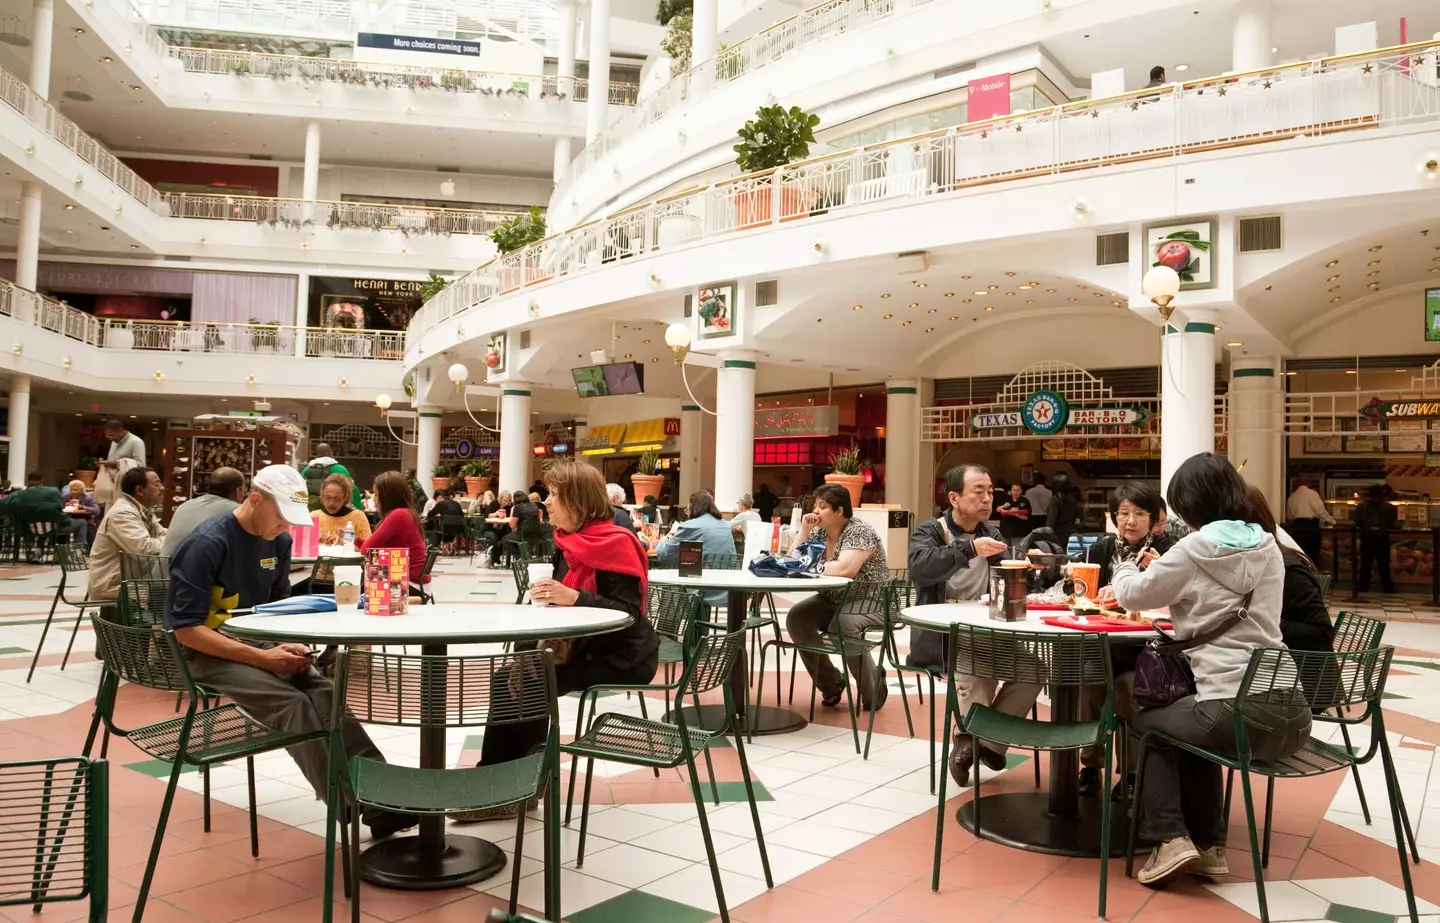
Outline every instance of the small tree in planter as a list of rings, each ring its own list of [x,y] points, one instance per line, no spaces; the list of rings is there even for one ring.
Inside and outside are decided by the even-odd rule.
[[[98,469],[98,464],[92,456],[82,454],[77,460],[74,472],[75,478],[81,481],[87,489],[92,488]]]
[[[257,352],[264,350],[275,351],[278,347],[278,323],[270,322],[263,322],[258,318],[252,317],[249,321],[251,328],[252,351]]]
[[[824,476],[827,484],[837,484],[846,488],[850,495],[853,508],[860,505],[864,482],[864,471],[869,467],[861,458],[858,445],[852,444],[851,448],[840,451],[833,456],[831,462],[833,472]]]
[[[755,117],[736,132],[741,142],[732,148],[736,153],[736,164],[745,175],[775,169],[808,156],[810,147],[815,141],[814,130],[820,123],[820,116],[808,114],[795,105],[787,109],[777,104],[758,108]],[[739,191],[736,196],[737,227],[742,229],[770,223],[772,216],[772,190],[768,187]],[[780,191],[782,212],[781,220],[791,220],[808,214],[808,193],[796,188],[782,187]],[[771,181],[779,184],[779,176],[774,176]]]
[[[658,451],[650,450],[643,453],[637,463],[638,473],[631,476],[635,504],[643,503],[646,496],[659,497],[665,478],[660,472],[660,457]]]
[[[521,249],[544,238],[546,234],[544,215],[538,206],[532,206],[526,213],[507,220],[491,232],[491,238],[501,254],[507,254]],[[502,264],[498,271],[500,292],[512,291],[542,278],[538,269],[529,266],[515,267]]]
[[[432,467],[432,490],[439,490],[448,489],[454,474],[453,469],[447,464],[442,463]]]
[[[465,478],[467,491],[467,495],[473,498],[479,497],[488,489],[492,473],[492,467],[489,458],[480,457],[467,462],[460,467],[460,474]]]
[[[668,21],[666,35],[660,45],[661,50],[671,58],[670,76],[672,80],[689,70],[692,65],[693,17],[690,11],[674,14]]]
[[[450,285],[450,280],[446,279],[435,272],[431,271],[428,278],[419,284],[422,303],[430,300]]]

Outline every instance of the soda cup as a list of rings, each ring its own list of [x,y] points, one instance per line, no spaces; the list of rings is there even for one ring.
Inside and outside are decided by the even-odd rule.
[[[1078,564],[1071,564],[1076,596],[1083,596],[1094,601],[1100,588],[1099,584],[1101,567],[1097,564]]]

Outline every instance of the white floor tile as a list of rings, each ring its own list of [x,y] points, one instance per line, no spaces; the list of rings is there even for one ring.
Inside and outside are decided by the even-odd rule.
[[[641,891],[674,901],[718,913],[719,903],[715,894],[712,874],[708,864],[699,863],[641,887]],[[733,908],[764,893],[767,889],[764,881],[721,869],[721,880],[727,906]]]
[[[674,824],[631,841],[631,845],[694,862],[703,862],[707,858],[702,834],[698,825],[684,824]],[[712,842],[717,853],[753,842],[749,839],[712,829]]]
[[[1371,910],[1386,914],[1407,915],[1408,909],[1405,894],[1402,889],[1374,877],[1357,877],[1353,878],[1300,880],[1293,883],[1305,890],[1321,897],[1330,902]],[[1434,914],[1440,913],[1440,907],[1418,898],[1416,904],[1418,913]]]
[[[1329,911],[1330,901],[1302,888],[1293,882],[1266,882],[1267,905],[1272,923],[1287,923],[1301,920],[1324,919]],[[1252,882],[1229,884],[1205,884],[1206,888],[1252,915],[1259,917],[1257,891]]]
[[[767,836],[766,847],[772,878],[777,886],[789,881],[817,867],[827,861],[826,857],[812,853],[772,844]],[[758,846],[753,841],[717,854],[717,862],[723,870],[739,873],[763,881],[764,877]]]
[[[562,915],[567,916],[617,896],[629,890],[622,886],[569,869],[562,869],[560,882]],[[521,879],[518,900],[521,905],[538,909],[544,906],[544,870],[537,869]],[[485,893],[508,899],[512,882],[508,875],[500,875],[494,886],[486,889]]]
[[[591,834],[617,842],[634,842],[639,838],[671,826],[671,822],[664,819],[632,811],[626,808],[614,808],[591,817],[588,824],[588,829]],[[578,830],[579,821],[578,806],[571,826]]]
[[[913,815],[850,803],[837,806],[815,816],[812,821],[873,836],[879,835],[907,820]]]
[[[583,869],[584,874],[633,889],[637,888],[689,867],[692,863],[687,860],[666,854],[643,849],[627,844],[617,844],[603,850],[587,855]],[[566,863],[569,867],[574,868],[573,863]]]
[[[767,838],[767,843],[801,850],[832,858],[869,840],[869,836],[863,833],[819,822],[812,817],[782,828]]]

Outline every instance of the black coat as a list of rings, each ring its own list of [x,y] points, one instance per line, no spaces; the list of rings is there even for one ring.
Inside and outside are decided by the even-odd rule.
[[[919,524],[911,534],[908,560],[909,576],[916,589],[916,605],[944,603],[944,589],[949,578],[962,567],[967,567],[975,555],[972,536],[957,537],[947,544],[944,526],[936,519],[927,519]],[[937,670],[944,670],[946,635],[926,629],[912,628],[907,664]],[[997,526],[989,521],[981,521],[972,535],[1004,541]],[[992,564],[1001,558],[998,554],[989,558]]]
[[[1331,651],[1334,635],[1334,626],[1330,619],[1316,574],[1311,565],[1300,556],[1289,551],[1283,551],[1283,558],[1285,567],[1280,629],[1286,647],[1294,650]]]
[[[596,570],[596,591],[579,590],[575,606],[621,610],[632,616],[634,620],[629,627],[595,636],[576,639],[572,658],[598,662],[620,671],[629,670],[647,661],[656,662],[658,657],[659,640],[643,610],[639,577],[603,570]],[[557,548],[552,558],[554,580],[562,582],[569,568],[561,550]]]
[[[1113,582],[1113,567],[1115,563],[1115,554],[1118,538],[1113,534],[1107,534],[1096,541],[1087,551],[1083,551],[1072,556],[1074,563],[1088,563],[1100,565],[1099,587],[1110,586]],[[1173,547],[1176,540],[1167,533],[1162,533],[1151,538],[1151,546],[1157,553],[1163,554]]]

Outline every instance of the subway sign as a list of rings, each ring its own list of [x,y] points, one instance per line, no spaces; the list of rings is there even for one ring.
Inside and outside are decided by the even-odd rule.
[[[1383,400],[1373,398],[1358,410],[1358,414],[1367,418],[1372,422],[1440,419],[1440,401],[1426,400]]]

